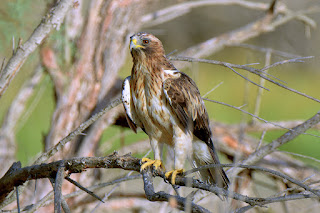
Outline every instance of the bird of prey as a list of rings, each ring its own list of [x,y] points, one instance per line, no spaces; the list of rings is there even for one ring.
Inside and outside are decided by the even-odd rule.
[[[178,71],[166,57],[163,46],[160,40],[153,35],[144,32],[140,32],[130,37],[130,49],[133,61],[133,65],[131,75],[124,80],[122,92],[122,100],[126,113],[128,124],[134,132],[139,126],[149,137],[154,154],[154,160],[143,158],[142,163],[141,170],[151,166],[158,170],[164,171],[164,167],[161,160],[163,143],[174,148],[174,170],[164,173],[169,180],[171,177],[171,183],[175,184],[176,176],[184,172],[183,168],[187,158],[191,159],[194,167],[210,164],[220,164],[211,139],[212,133],[209,126],[209,120],[207,112],[199,91],[194,81],[188,76],[182,72]],[[199,171],[202,180],[222,187],[227,188],[229,181],[227,176],[221,167],[217,167]]]

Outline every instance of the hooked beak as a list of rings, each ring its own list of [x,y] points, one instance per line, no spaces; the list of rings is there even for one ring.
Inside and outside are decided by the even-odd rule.
[[[144,48],[142,49],[146,48],[140,44],[140,39],[135,37],[136,36],[134,36],[130,38],[130,43],[129,47],[130,51],[133,49],[137,49]]]

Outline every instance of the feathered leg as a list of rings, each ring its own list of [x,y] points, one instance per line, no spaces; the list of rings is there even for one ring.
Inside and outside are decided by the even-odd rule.
[[[188,157],[191,157],[192,151],[192,139],[193,137],[191,133],[186,133],[178,127],[177,126],[174,130],[174,134],[173,138],[175,155],[174,164],[174,170],[168,172],[164,175],[169,179],[170,175],[171,177],[171,182],[174,186],[176,177],[179,174],[183,174],[184,170],[183,168],[186,161]]]
[[[165,170],[165,168],[161,160],[163,145],[164,144],[158,144],[160,143],[156,140],[151,138],[150,141],[151,146],[153,151],[154,151],[154,160],[152,160],[148,158],[142,158],[141,163],[142,161],[141,169],[140,169],[141,171],[147,167],[154,167],[155,170],[164,172]]]

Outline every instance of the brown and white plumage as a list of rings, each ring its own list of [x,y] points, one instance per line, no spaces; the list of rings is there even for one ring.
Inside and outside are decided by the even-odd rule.
[[[166,57],[164,51],[161,41],[153,35],[146,33],[139,33],[131,36],[130,47],[133,60],[133,65],[131,75],[125,79],[123,86],[122,99],[126,112],[128,124],[135,132],[137,127],[140,127],[149,137],[156,161],[147,162],[144,166],[148,166],[153,165],[157,167],[161,166],[162,145],[167,144],[173,147],[175,154],[174,164],[175,170],[181,172],[187,158],[193,159],[194,166],[199,166],[213,163],[219,164],[218,156],[215,152],[211,137],[212,135],[209,125],[209,120],[207,112],[199,91],[194,81],[185,74],[177,70],[169,61]],[[215,183],[222,187],[228,187],[229,180],[222,168],[214,168],[200,171],[202,179],[211,183]],[[175,176],[177,172],[172,172]]]

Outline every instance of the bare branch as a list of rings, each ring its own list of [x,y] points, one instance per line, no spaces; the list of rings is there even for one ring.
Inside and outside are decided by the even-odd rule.
[[[69,177],[68,176],[64,178],[69,181],[69,182],[73,184],[85,192],[97,199],[103,203],[105,202],[98,196],[91,191],[84,187],[80,184],[77,182],[73,180]]]
[[[185,210],[186,208],[187,199],[179,196],[176,196],[170,195],[162,191],[158,192],[154,192],[152,171],[150,169],[142,171],[144,186],[144,190],[148,200],[153,201],[163,201],[170,202],[171,199],[175,203],[180,210]],[[192,212],[209,212],[208,210],[191,202],[190,202],[192,210]]]
[[[72,132],[66,137],[60,141],[53,147],[46,152],[41,155],[33,164],[33,165],[38,164],[44,162],[60,150],[64,145],[72,140],[77,136],[79,135],[87,128],[93,123],[106,113],[106,112],[120,104],[121,102],[120,98],[117,99],[113,101],[98,113],[94,115],[86,121],[80,125],[77,129]]]
[[[208,0],[199,0],[201,1],[186,2],[180,3],[151,13],[143,16],[141,20],[144,24],[145,27],[150,27],[167,22],[183,15],[184,15],[189,12],[194,8],[206,6],[219,5],[238,5],[246,8],[260,10],[266,10],[269,8],[269,4],[253,2],[241,0],[214,0],[216,1]]]
[[[184,56],[198,58],[202,57],[206,57],[222,49],[227,46],[237,45],[245,41],[258,36],[265,33],[273,31],[278,27],[294,19],[303,20],[309,19],[304,15],[312,12],[310,8],[310,10],[295,12],[290,11],[284,4],[277,4],[281,5],[275,8],[277,9],[269,10],[264,17],[237,29],[212,38],[205,41],[201,43],[191,47],[179,53],[179,55]],[[177,62],[176,66],[180,69],[184,68],[186,65]],[[283,14],[283,16],[276,17],[278,15],[273,11]],[[307,21],[307,24],[311,24],[313,26],[314,21]],[[266,4],[265,11],[269,8]]]
[[[14,169],[16,164],[13,164],[9,171],[15,171],[13,172],[7,172],[0,180],[0,201],[1,203],[8,193],[12,191],[14,186],[20,185],[29,180],[36,179],[46,178],[51,177],[55,177],[58,170],[62,164],[67,172],[72,173],[78,173],[88,168],[121,168],[127,170],[140,171],[140,159],[132,157],[127,155],[119,157],[115,152],[114,154],[107,157],[76,158],[69,160],[62,160],[47,164],[34,165],[20,169]]]
[[[51,178],[53,181],[52,181],[54,184],[54,212],[56,213],[60,213],[61,211],[62,194],[61,193],[62,184],[64,177],[64,167],[62,163],[61,164],[58,168],[58,170],[56,174],[56,178],[55,179]]]
[[[286,180],[291,182],[314,194],[319,197],[320,197],[320,193],[318,190],[314,190],[307,185],[302,183],[302,181],[297,180],[287,175],[277,171],[270,169],[258,166],[247,165],[241,164],[223,164],[219,165],[215,164],[209,164],[211,165],[207,165],[195,168],[185,172],[186,175],[205,169],[209,168],[224,167],[230,167],[237,168],[235,167],[250,169],[262,171],[266,173],[272,174],[274,176],[279,177]]]
[[[300,95],[312,100],[320,103],[320,100],[308,95],[291,88],[273,80],[265,75],[268,75],[262,70],[251,67],[248,67],[243,65],[239,65],[218,61],[205,59],[201,59],[186,57],[170,57],[170,60],[184,61],[193,62],[209,63],[212,64],[224,66],[229,68],[231,68],[229,67],[242,69],[259,76],[260,77],[278,86],[283,88]],[[290,62],[300,62],[301,58],[297,58],[298,61],[295,61],[295,59],[282,61],[283,62],[277,62],[277,65],[286,63]],[[303,57],[303,59],[307,59],[312,57],[313,56],[309,56],[307,57]],[[276,66],[274,65],[270,65],[271,67]],[[261,87],[260,84],[259,87]]]
[[[18,213],[20,213],[20,207],[19,194],[19,186],[16,186],[15,189],[16,193],[17,205]]]
[[[64,147],[64,145],[71,141],[72,140],[77,136],[79,135],[88,127],[102,116],[108,111],[113,108],[120,104],[121,102],[120,98],[117,99],[113,101],[98,113],[94,115],[85,122],[80,125],[77,129],[72,132],[66,137],[60,141],[53,147],[46,152],[40,155],[37,160],[32,164],[34,165],[39,164],[44,162],[47,160]],[[5,203],[9,203],[13,201],[15,196],[11,196],[7,198]],[[23,191],[23,187],[21,187],[21,191]],[[0,199],[1,201],[1,197],[0,195]]]
[[[21,67],[24,63],[27,58],[41,43],[45,38],[51,31],[53,28],[58,29],[63,21],[66,14],[69,9],[73,4],[73,0],[61,0],[53,9],[49,11],[27,41],[21,47],[16,50],[14,54],[9,60],[5,68],[4,69],[0,79],[0,99],[4,93],[9,85],[11,81],[14,77],[16,73],[18,73]]]
[[[271,48],[267,48],[254,45],[250,44],[241,43],[237,44],[233,44],[229,46],[236,47],[240,47],[249,49],[259,51],[265,53],[269,52],[276,55],[283,57],[290,58],[298,58],[303,56],[299,55],[298,55],[282,51],[276,50]]]
[[[103,188],[112,185],[120,183],[125,181],[132,180],[140,179],[142,177],[141,174],[136,174],[138,175],[132,175],[128,176],[126,175],[125,177],[117,178],[109,182],[97,184],[87,188],[89,190],[93,190]],[[83,190],[79,190],[74,192],[73,192],[69,194],[65,195],[64,196],[65,199],[75,197],[85,192]]]
[[[262,147],[258,150],[248,156],[247,159],[242,162],[242,164],[246,164],[251,165],[256,163],[266,156],[267,155],[276,150],[276,149],[284,144],[289,142],[315,125],[320,122],[320,112],[316,113],[313,117],[301,124],[295,127],[288,131],[277,139],[275,140],[271,143]],[[232,177],[236,174],[241,170],[238,169],[232,169]]]
[[[242,107],[236,107],[229,104],[218,101],[205,98],[202,99],[208,101],[215,103],[230,107],[234,109],[238,110],[255,118],[266,123],[268,123],[281,128],[286,129],[287,129],[287,128],[280,125],[276,123],[268,121],[260,117],[253,114],[242,109],[240,108]]]
[[[69,174],[81,172],[89,168],[120,168],[125,170],[140,171],[140,159],[128,155],[120,156],[115,153],[114,154],[106,157],[98,157],[76,158],[68,160],[63,160],[47,164],[36,165],[15,170],[10,170],[14,172],[8,173],[0,179],[0,200],[13,189],[14,185],[19,185],[26,181],[31,179],[50,178],[57,175],[62,165]],[[229,164],[224,166],[239,167],[243,168],[259,170],[282,178],[296,184],[315,195],[309,194],[307,192],[289,195],[265,198],[249,197],[208,184],[203,183],[198,180],[191,178],[178,176],[176,179],[176,184],[180,186],[186,186],[204,190],[214,193],[221,196],[227,197],[247,203],[253,206],[262,206],[266,204],[282,201],[309,198],[313,198],[320,195],[320,192],[311,188],[307,185],[280,172],[273,170],[257,166]],[[149,169],[142,172],[145,192],[148,199],[152,201],[175,201],[172,203],[176,203],[176,207],[182,210],[186,208],[187,199],[178,195],[174,196],[161,191],[159,192],[155,192],[153,186],[152,173]],[[206,209],[191,202],[191,207],[193,212],[208,212]],[[103,185],[104,186],[118,183],[122,181],[132,179],[130,176],[112,181]],[[215,167],[219,166],[214,164],[199,168],[186,172],[187,175],[200,169]],[[164,174],[158,174],[154,174],[165,179]],[[69,195],[63,197],[65,198],[75,196],[76,195]],[[93,187],[101,187],[103,186],[100,184]],[[134,176],[135,179],[141,176]]]

